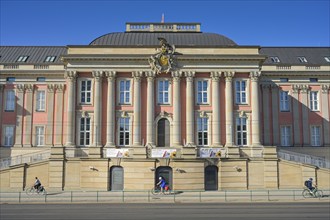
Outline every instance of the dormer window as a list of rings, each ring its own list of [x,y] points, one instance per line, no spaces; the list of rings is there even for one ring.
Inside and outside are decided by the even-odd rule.
[[[29,56],[19,56],[16,62],[26,62]]]
[[[54,62],[56,58],[56,56],[47,56],[44,62]]]
[[[303,57],[298,57],[299,62],[303,63],[307,63],[308,62],[306,58],[306,57],[301,56]]]
[[[271,61],[274,63],[280,63],[280,59],[276,56],[272,57],[270,57]]]
[[[326,57],[323,58],[327,61],[326,62],[330,63],[330,56]]]

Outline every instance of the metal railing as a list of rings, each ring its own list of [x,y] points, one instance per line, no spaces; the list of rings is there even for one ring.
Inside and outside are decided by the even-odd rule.
[[[325,158],[308,155],[295,152],[288,151],[282,150],[278,150],[277,154],[280,159],[288,160],[289,161],[293,161],[306,164],[310,164],[321,168],[326,168],[330,169],[330,161],[326,160]]]
[[[235,202],[271,202],[280,201],[284,202],[293,201],[320,201],[329,202],[330,189],[322,189],[323,196],[318,198],[303,198],[302,193],[303,189],[289,189],[285,190],[235,190],[213,191],[204,191],[192,190],[174,191],[167,195],[153,195],[149,190],[137,191],[72,191],[50,192],[44,195],[28,195],[24,192],[0,192],[0,203],[138,203],[186,203],[196,203]]]
[[[9,168],[11,166],[27,163],[36,162],[46,160],[50,158],[50,150],[48,150],[46,151],[40,152],[22,155],[12,157],[1,159],[0,160],[0,170],[3,169]]]

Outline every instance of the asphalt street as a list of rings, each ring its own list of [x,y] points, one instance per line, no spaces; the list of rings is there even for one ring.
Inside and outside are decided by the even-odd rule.
[[[1,204],[0,213],[0,220],[7,220],[71,220],[75,219],[84,220],[99,220],[103,219],[112,220],[148,220],[152,219],[163,220],[185,220],[183,219],[195,220],[208,219],[206,220],[221,219],[227,219],[231,220],[236,219],[242,220],[243,219],[253,220],[258,219],[276,220],[280,219],[301,220],[308,219],[319,220],[329,220],[330,216],[330,206],[329,202],[316,202],[312,203],[302,202],[294,203],[223,203],[211,204],[207,203],[193,204],[135,204],[60,204]]]

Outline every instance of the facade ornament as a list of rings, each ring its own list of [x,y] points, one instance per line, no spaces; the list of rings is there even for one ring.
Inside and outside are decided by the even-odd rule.
[[[329,88],[330,90],[330,85],[328,84],[324,84],[321,86],[322,92],[323,93],[328,93]]]
[[[108,81],[110,81],[110,82],[115,80],[116,75],[116,71],[104,71],[104,75],[106,76]]]
[[[82,111],[81,115],[83,119],[84,118],[89,118],[89,113],[86,111]]]
[[[48,92],[54,92],[56,88],[56,85],[54,84],[48,84],[47,87]]]
[[[18,84],[17,83],[16,88],[18,91],[19,92],[24,92],[24,84]]]
[[[134,71],[133,73],[132,71],[132,76],[134,79],[134,81],[139,82],[141,81],[141,77],[143,76],[143,72],[141,71]]]
[[[292,86],[292,93],[298,93],[299,89],[300,89],[300,85],[295,84],[293,85]]]
[[[199,113],[199,117],[202,118],[208,118],[208,116],[206,112],[204,111],[200,111]]]
[[[148,60],[150,66],[152,70],[156,72],[156,74],[159,74],[163,72],[168,73],[174,70],[176,65],[175,56],[175,46],[173,45],[168,44],[167,40],[164,38],[158,37],[161,47],[157,49],[157,53],[151,56]]]
[[[231,82],[233,77],[234,77],[235,73],[236,72],[231,71],[228,71],[224,72],[225,81],[230,82]]]
[[[186,71],[188,72],[184,72],[185,78],[186,76],[186,81],[189,82],[193,82],[193,77],[195,76],[195,72],[193,71]]]
[[[59,92],[63,92],[64,90],[64,84],[55,84],[56,91]]]
[[[24,88],[26,92],[33,92],[34,86],[33,84],[24,84]]]
[[[247,118],[248,117],[246,112],[244,111],[240,111],[239,113],[239,117],[242,118]]]
[[[173,115],[165,111],[161,111],[158,116],[161,118],[165,118],[170,117],[171,119],[172,116]]]
[[[146,70],[145,75],[148,81],[153,82],[154,80],[154,76],[155,78],[156,73],[152,71],[147,71]]]
[[[300,85],[300,89],[302,93],[307,93],[309,89],[309,86],[307,85]]]
[[[250,73],[250,77],[252,81],[258,81],[259,77],[261,76],[261,72],[259,71],[253,71],[251,72]]]
[[[96,71],[92,71],[92,75],[95,79],[97,81],[102,81],[103,73],[103,71],[97,70]]]
[[[65,71],[65,75],[64,76],[65,78],[70,80],[71,81],[75,80],[75,79],[77,76],[77,72],[76,71],[68,70],[70,71]]]
[[[0,92],[4,92],[3,91],[5,87],[5,85],[4,84],[0,84]]]
[[[128,118],[129,116],[127,111],[121,111],[120,116],[123,118]]]
[[[218,82],[219,81],[221,76],[221,72],[217,72],[215,71],[210,73],[210,77],[212,78],[212,81],[214,81]]]

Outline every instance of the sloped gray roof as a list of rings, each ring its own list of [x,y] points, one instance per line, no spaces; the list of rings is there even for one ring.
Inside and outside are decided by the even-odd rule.
[[[217,46],[236,46],[237,44],[232,40],[222,35],[217,34],[213,33],[200,33],[202,32],[194,33],[175,33],[153,32],[144,32],[140,33],[132,32],[127,32],[123,33],[122,32],[118,33],[112,33],[106,34],[92,41],[89,45],[97,45],[120,46],[158,46],[159,44],[158,37],[165,38],[169,44],[177,46],[196,46],[200,47]]]
[[[326,61],[324,57],[330,57],[330,47],[261,47],[260,51],[260,54],[268,56],[268,57],[264,63],[264,64],[281,65],[286,65],[284,64],[293,65],[330,65],[330,63]],[[271,59],[271,57],[278,57],[280,61],[279,63],[273,63]],[[307,59],[307,63],[301,63],[298,58],[299,57],[304,57]]]
[[[66,55],[67,53],[67,48],[63,46],[0,46],[0,63],[4,64],[8,63],[27,64],[63,64],[63,63],[60,59],[61,55]],[[54,56],[56,57],[54,61],[55,62],[45,62],[45,60],[47,56]],[[28,59],[24,62],[17,62],[17,61],[20,56],[28,56]]]

